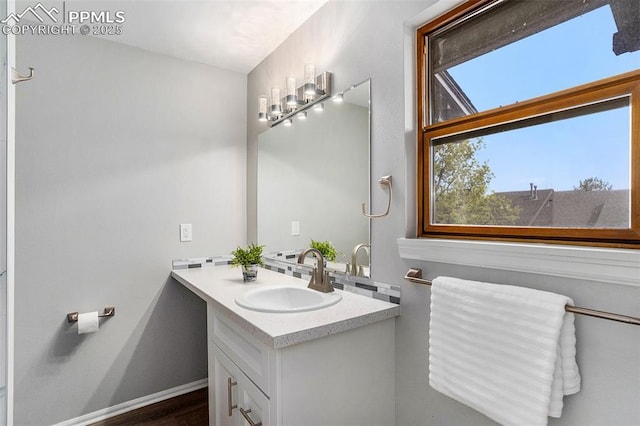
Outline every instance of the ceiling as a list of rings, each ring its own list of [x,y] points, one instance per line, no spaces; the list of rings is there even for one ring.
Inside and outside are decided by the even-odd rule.
[[[121,0],[117,1],[90,1],[85,4],[93,10],[125,11],[126,21],[122,26],[122,34],[103,38],[150,51],[199,62],[225,69],[247,74],[324,4],[326,0],[154,0]]]

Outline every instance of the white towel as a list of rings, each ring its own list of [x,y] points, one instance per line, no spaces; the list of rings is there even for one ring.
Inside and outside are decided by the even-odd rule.
[[[471,407],[504,425],[547,425],[548,416],[560,417],[563,405],[563,397],[580,391],[580,377],[575,358],[575,338],[574,315],[564,311],[565,304],[573,305],[573,301],[566,296],[520,287],[469,281],[439,276],[432,284],[429,349],[429,380],[431,387]]]

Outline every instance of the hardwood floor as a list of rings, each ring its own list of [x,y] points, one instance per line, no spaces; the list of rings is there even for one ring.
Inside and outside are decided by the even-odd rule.
[[[93,424],[90,426],[117,426],[140,425],[179,426],[208,426],[208,418],[207,387],[205,388],[163,401],[126,413]]]

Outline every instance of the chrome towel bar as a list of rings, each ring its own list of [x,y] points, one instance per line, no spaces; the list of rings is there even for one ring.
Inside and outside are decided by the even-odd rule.
[[[108,307],[104,308],[103,313],[98,315],[98,317],[111,317],[115,315],[115,307]],[[77,312],[67,313],[67,321],[70,323],[77,322],[79,313]]]
[[[640,318],[597,310],[592,309],[566,305],[564,311],[603,319],[620,322],[633,325],[640,325]],[[432,286],[432,281],[428,280],[422,278],[422,270],[420,269],[411,268],[405,275],[404,279],[413,283]]]

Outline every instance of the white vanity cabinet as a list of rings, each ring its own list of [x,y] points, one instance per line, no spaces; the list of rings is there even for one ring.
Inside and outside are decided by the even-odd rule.
[[[394,419],[394,318],[388,319],[343,332],[277,349],[269,347],[234,323],[233,316],[223,314],[208,303],[209,390],[210,424],[215,425],[290,425],[294,426],[333,425],[393,425]]]
[[[210,424],[219,426],[226,425],[300,426],[393,425],[395,420],[395,401],[394,394],[395,370],[394,349],[395,318],[400,313],[398,305],[342,291],[342,300],[333,305],[313,311],[294,313],[263,313],[242,308],[234,301],[248,290],[272,286],[307,287],[307,281],[265,269],[260,269],[258,281],[250,284],[243,283],[239,270],[225,266],[172,270],[172,276],[207,302],[208,367]]]

